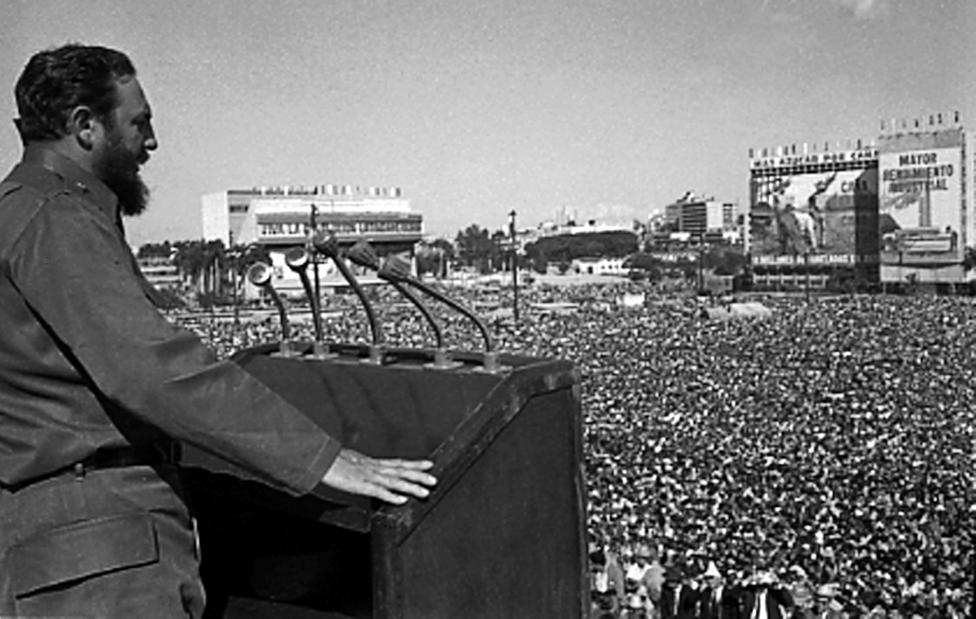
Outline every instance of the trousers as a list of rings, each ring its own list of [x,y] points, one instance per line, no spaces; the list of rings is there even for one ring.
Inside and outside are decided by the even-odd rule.
[[[0,489],[0,619],[28,617],[69,618],[201,618],[206,597],[199,574],[199,550],[194,525],[177,470],[168,464],[100,469],[55,477],[13,492]]]

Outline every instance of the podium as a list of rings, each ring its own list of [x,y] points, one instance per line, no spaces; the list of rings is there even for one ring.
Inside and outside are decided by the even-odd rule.
[[[242,351],[234,360],[347,446],[376,457],[430,458],[439,483],[427,499],[411,499],[399,507],[321,487],[299,498],[274,490],[247,472],[188,446],[184,453],[188,487],[200,523],[203,577],[208,593],[207,617],[344,618],[418,619],[492,617],[586,617],[589,611],[578,373],[570,362],[502,354],[498,371],[485,371],[483,354],[454,353],[455,367],[433,367],[433,352],[413,349],[385,349],[378,364],[363,346],[333,345],[331,359],[314,359],[300,344],[292,357],[274,356],[279,347],[271,345]]]

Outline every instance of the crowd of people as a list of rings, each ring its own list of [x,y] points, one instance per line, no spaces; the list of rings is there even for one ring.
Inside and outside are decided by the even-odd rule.
[[[490,325],[501,349],[574,361],[581,370],[588,527],[595,617],[969,617],[973,607],[973,521],[976,506],[976,304],[971,298],[908,296],[767,297],[760,300],[774,311],[768,318],[715,320],[703,316],[695,296],[649,293],[640,307],[624,308],[615,303],[625,292],[647,292],[630,284],[554,288],[539,286],[521,292],[523,303],[558,300],[579,303],[577,312],[550,316],[523,307],[519,321],[500,319]],[[402,346],[430,346],[431,333],[419,315],[386,293],[375,293],[387,343]],[[235,323],[203,320],[191,324],[223,354],[278,337],[276,321]],[[326,338],[341,341],[365,341],[368,335],[364,314],[348,296],[330,297]],[[450,348],[481,349],[478,333],[463,319],[438,310]],[[472,305],[492,302],[505,306],[511,299],[496,291],[451,290],[450,294]],[[717,590],[722,592],[724,614],[716,614]]]

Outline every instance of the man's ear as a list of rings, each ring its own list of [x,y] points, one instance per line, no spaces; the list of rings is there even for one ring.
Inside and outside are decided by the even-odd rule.
[[[74,108],[71,112],[68,119],[67,127],[69,134],[73,136],[80,147],[87,151],[93,149],[98,133],[103,130],[101,123],[96,117],[90,107],[82,105]]]

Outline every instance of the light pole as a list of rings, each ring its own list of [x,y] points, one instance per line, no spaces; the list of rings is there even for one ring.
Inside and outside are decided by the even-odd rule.
[[[233,300],[234,310],[234,324],[235,332],[239,331],[240,327],[239,295],[238,286],[238,270],[240,265],[241,255],[241,250],[237,248],[233,248],[227,253],[230,259],[232,279]]]
[[[314,304],[311,299],[309,302],[313,311],[321,306],[320,277],[318,253],[312,249],[312,239],[317,232],[317,206],[313,201],[310,211],[310,230],[307,241],[306,247],[312,260],[314,283]]]
[[[808,304],[810,301],[810,273],[809,260],[810,256],[809,251],[804,253],[804,261],[805,283],[804,287],[805,289],[805,300]]]
[[[699,232],[698,243],[698,293],[702,294],[705,288],[704,281],[704,231]]]
[[[513,208],[509,213],[509,230],[511,239],[512,249],[511,260],[513,284],[513,318],[517,323],[519,320],[519,307],[518,274],[516,234],[516,212]]]

